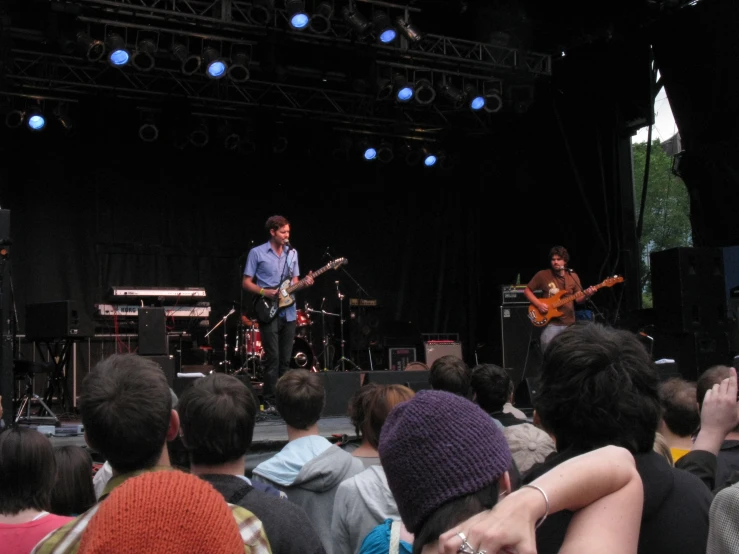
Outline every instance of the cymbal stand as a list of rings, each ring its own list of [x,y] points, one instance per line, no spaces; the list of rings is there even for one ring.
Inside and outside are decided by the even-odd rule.
[[[330,361],[330,355],[332,348],[329,342],[330,335],[326,333],[325,320],[325,316],[340,317],[340,314],[331,313],[324,310],[314,310],[307,307],[305,312],[312,313],[321,314],[323,342],[322,340],[323,348],[322,352],[316,357],[316,362],[319,358],[323,358],[323,371],[328,371],[328,364]],[[323,306],[322,302],[321,306]]]
[[[341,371],[346,371],[345,363],[351,364],[353,370],[357,370],[361,371],[361,368],[352,361],[345,357],[344,323],[343,312],[343,301],[344,295],[340,292],[339,285],[339,280],[335,281],[340,308],[340,334],[341,356],[333,371],[338,371],[339,366],[341,367]]]
[[[229,373],[230,371],[230,365],[231,363],[228,359],[227,353],[229,348],[228,343],[227,332],[227,328],[225,324],[227,318],[235,312],[235,308],[233,306],[230,311],[214,326],[203,336],[206,338],[217,328],[223,323],[224,342],[223,349],[224,355],[224,359],[223,364],[224,372]]]

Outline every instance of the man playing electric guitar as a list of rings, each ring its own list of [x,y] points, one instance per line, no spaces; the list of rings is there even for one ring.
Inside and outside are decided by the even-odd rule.
[[[284,216],[275,215],[268,219],[265,226],[270,235],[269,241],[251,249],[248,255],[242,282],[243,288],[254,295],[277,300],[279,287],[283,280],[290,278],[293,284],[299,282],[298,252],[289,245],[290,223]],[[266,413],[275,413],[275,388],[278,377],[288,370],[293,347],[296,325],[296,307],[294,303],[278,311],[278,315],[269,321],[260,321],[261,340],[264,351],[263,370],[264,378],[263,395]],[[305,287],[313,284],[312,275],[308,274],[304,280]]]
[[[536,273],[524,289],[524,294],[527,298],[542,314],[546,314],[549,309],[548,305],[535,296],[534,290],[542,290],[545,297],[551,297],[565,289],[569,295],[582,291],[583,295],[575,299],[579,303],[583,303],[597,291],[593,286],[583,290],[578,275],[566,267],[569,260],[569,252],[562,246],[554,246],[550,251],[549,255],[551,267]],[[575,322],[574,308],[573,303],[566,303],[559,308],[563,315],[551,320],[542,330],[540,337],[540,346],[543,353],[551,340],[557,335]]]

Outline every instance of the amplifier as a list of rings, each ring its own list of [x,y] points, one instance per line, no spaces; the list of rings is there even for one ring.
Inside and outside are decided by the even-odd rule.
[[[530,304],[530,302],[525,296],[524,291],[527,285],[503,285],[501,288],[501,305],[511,305]],[[543,297],[543,291],[537,290],[534,293],[538,299]]]
[[[26,305],[26,336],[28,340],[50,340],[87,337],[91,335],[91,321],[78,309],[76,301],[71,300],[59,301]]]
[[[443,356],[452,355],[463,360],[461,343],[457,341],[432,340],[423,342],[425,353],[425,363],[430,369],[435,360]]]

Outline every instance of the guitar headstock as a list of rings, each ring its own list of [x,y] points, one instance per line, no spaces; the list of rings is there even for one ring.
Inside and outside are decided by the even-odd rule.
[[[614,276],[612,277],[606,278],[601,284],[602,286],[609,287],[619,283],[622,283],[625,279],[621,276]]]
[[[338,258],[330,262],[328,265],[331,269],[338,269],[340,266],[348,264],[348,259],[341,257],[343,258]]]

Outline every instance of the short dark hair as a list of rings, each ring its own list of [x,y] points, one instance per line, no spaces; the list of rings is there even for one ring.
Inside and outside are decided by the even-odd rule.
[[[451,355],[447,355],[436,359],[430,367],[429,382],[433,389],[454,393],[464,397],[468,397],[471,378],[471,371],[465,362],[457,356]]]
[[[180,396],[177,408],[180,418],[183,443],[193,464],[217,465],[233,461],[245,455],[252,441],[257,411],[257,401],[248,387],[235,376],[219,373],[214,373],[198,380]]]
[[[634,453],[644,453],[652,450],[661,412],[658,390],[659,376],[646,350],[634,333],[597,323],[573,324],[553,339],[543,356],[539,389],[535,407],[545,428],[555,435],[559,452],[571,446],[589,450],[610,444],[623,447]]]
[[[565,263],[568,263],[570,258],[569,254],[566,248],[560,245],[556,245],[551,248],[549,254],[549,259],[556,255],[562,258]]]
[[[306,430],[319,420],[325,404],[325,387],[319,374],[303,369],[294,369],[285,373],[278,381],[276,387],[276,407],[286,424],[296,429]]]
[[[489,413],[498,412],[502,411],[504,405],[509,399],[513,390],[513,383],[505,369],[494,364],[482,364],[472,369],[471,387],[476,396],[475,400],[480,406],[484,410]]]
[[[351,418],[358,435],[362,435],[373,448],[378,449],[382,427],[389,413],[397,404],[410,399],[415,395],[414,391],[405,385],[368,383],[360,388],[355,394],[351,406]]]
[[[680,437],[690,437],[698,428],[700,424],[700,413],[698,409],[696,391],[696,383],[690,382],[678,377],[673,377],[659,384],[659,394],[663,410],[662,417],[668,429]]]
[[[52,445],[44,435],[33,429],[15,426],[0,433],[0,513],[7,515],[14,515],[24,510],[33,509],[40,511],[49,511],[51,495],[56,475],[56,469]]]
[[[155,465],[161,456],[169,428],[172,406],[172,394],[163,371],[153,360],[134,354],[114,354],[100,361],[84,379],[80,399],[80,411],[85,433],[91,447],[102,455],[118,473],[123,473],[145,469]]]
[[[277,230],[291,223],[284,217],[280,215],[273,215],[267,219],[265,224],[265,228],[268,232],[272,230]]]
[[[50,512],[57,515],[70,516],[77,516],[85,512],[97,503],[93,484],[92,459],[88,451],[83,447],[72,445],[66,445],[54,448],[54,454],[56,465],[56,479],[51,496],[51,507]]]
[[[716,384],[720,384],[722,381],[730,376],[730,366],[719,364],[710,367],[701,374],[698,379],[696,385],[696,393],[697,401],[701,409],[706,392],[711,389]]]

